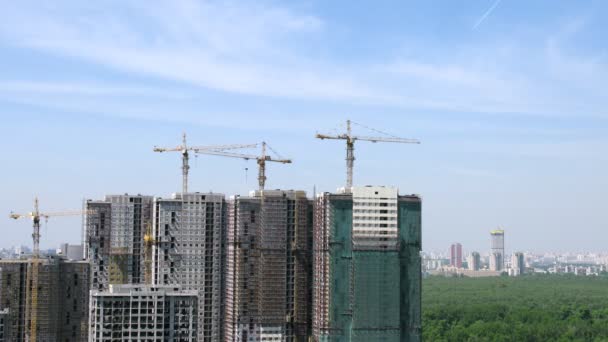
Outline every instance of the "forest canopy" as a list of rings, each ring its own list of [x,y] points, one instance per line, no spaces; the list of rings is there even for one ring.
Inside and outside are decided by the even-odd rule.
[[[530,275],[521,277],[453,278],[435,276],[423,279],[422,303],[423,309],[423,341],[608,341],[608,277],[589,277],[562,275]]]

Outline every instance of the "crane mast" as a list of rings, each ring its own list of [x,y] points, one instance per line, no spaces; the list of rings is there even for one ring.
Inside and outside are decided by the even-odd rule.
[[[187,144],[186,139],[186,133],[183,133],[182,152],[182,175],[183,179],[182,186],[182,193],[184,194],[188,192],[188,175],[190,167],[189,164],[189,157]]]
[[[317,133],[315,137],[322,140],[329,139],[342,140],[346,140],[346,166],[347,170],[346,175],[346,186],[345,191],[350,192],[353,185],[353,176],[355,156],[354,155],[354,143],[358,140],[369,141],[374,143],[379,142],[406,143],[420,144],[420,141],[413,139],[407,139],[390,136],[391,137],[379,137],[357,136],[352,134],[352,130],[351,123],[355,123],[350,120],[346,120],[346,133],[333,135],[321,134]],[[367,128],[380,133],[386,134],[386,133],[366,127]]]

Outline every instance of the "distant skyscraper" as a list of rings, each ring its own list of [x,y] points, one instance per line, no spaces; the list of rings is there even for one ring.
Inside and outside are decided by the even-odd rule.
[[[490,270],[495,271],[502,271],[504,268],[504,230],[491,230],[491,243],[490,266]]]
[[[511,268],[513,269],[513,273],[516,277],[525,273],[525,267],[524,254],[520,252],[517,252],[513,254],[512,259],[512,264]]]
[[[223,308],[222,299],[224,283],[224,250],[226,222],[226,207],[224,195],[215,193],[176,193],[169,199],[155,198],[154,203],[154,212],[153,235],[156,242],[152,249],[154,266],[152,267],[153,283],[159,285],[180,285],[185,290],[195,290],[198,294],[198,342],[218,342],[222,340]]]
[[[91,290],[89,329],[88,342],[97,342],[129,341],[136,342],[158,341],[175,342],[197,342],[197,311],[198,307],[196,291],[181,291],[179,286],[114,285],[110,285],[108,290],[102,291]]]
[[[316,200],[314,226],[314,245],[313,334],[313,341],[421,341],[421,262],[420,258],[421,238],[421,199],[417,196],[399,196],[396,188],[378,187],[353,187],[351,193],[330,194],[326,193],[318,196]]]
[[[81,260],[85,259],[83,252],[83,246],[81,245],[71,245],[67,243],[64,243],[60,245],[61,255],[65,257],[70,260]]]
[[[137,284],[144,281],[144,248],[143,243],[146,226],[152,223],[152,196],[132,195],[107,195],[103,201],[97,201],[87,200],[86,205],[87,211],[85,225],[84,239],[85,253],[91,263],[91,290],[107,289],[109,284]]]
[[[462,268],[462,246],[460,243],[456,243],[451,245],[450,252],[450,266],[460,268]]]
[[[312,237],[312,203],[303,191],[266,190],[253,192],[250,197],[235,197],[228,202],[227,257],[225,300],[226,304],[225,341],[237,342],[259,341],[263,342],[280,341],[306,341],[310,333],[310,289],[311,285],[310,264]]]
[[[62,258],[39,259],[36,316],[36,341],[85,341],[87,337],[87,321],[89,293],[89,264],[84,261],[68,261]],[[29,333],[33,315],[31,303],[32,291],[30,277],[32,265],[32,260],[21,259],[19,260],[0,260],[0,277],[2,281],[0,288],[0,312],[5,311],[4,315],[0,314],[0,318],[4,318],[5,331],[4,335],[5,341],[25,341]]]
[[[480,254],[477,252],[472,252],[469,257],[468,262],[468,269],[471,270],[476,271],[480,270],[481,261]]]

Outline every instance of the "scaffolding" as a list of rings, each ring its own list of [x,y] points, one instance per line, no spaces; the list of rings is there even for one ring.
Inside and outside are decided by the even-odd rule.
[[[152,257],[154,265],[152,277],[155,285],[181,285],[184,290],[197,290],[199,299],[198,320],[198,341],[205,342],[222,340],[222,297],[224,257],[223,252],[226,209],[224,195],[215,193],[192,193],[178,194],[169,199],[158,198],[154,200],[154,218],[152,230],[155,243],[152,248]]]
[[[420,284],[420,198],[416,196],[398,196],[395,210],[398,224],[398,234],[394,237],[396,244],[388,240],[369,239],[368,234],[372,234],[374,228],[367,228],[367,233],[353,236],[353,217],[358,217],[365,222],[371,219],[360,218],[366,211],[353,212],[353,196],[349,194],[334,194],[324,193],[315,200],[314,248],[313,328],[313,340],[318,342],[349,341],[420,341],[420,295],[421,291]],[[371,212],[373,221],[379,212]]]
[[[225,329],[227,341],[246,341],[252,338],[262,341],[306,341],[309,334],[311,267],[310,263],[312,238],[312,203],[302,191],[287,191],[273,190],[253,193],[251,197],[235,197],[229,202],[227,232],[226,289],[225,293],[226,313]]]
[[[81,261],[68,261],[56,258],[34,260],[29,259],[11,260],[0,260],[0,270],[3,283],[0,287],[2,302],[0,306],[8,309],[6,341],[24,341],[27,337],[33,314],[30,300],[32,291],[37,290],[38,300],[36,307],[36,334],[33,338],[40,341],[86,340],[86,326],[88,306],[89,266],[87,262]],[[38,288],[34,290],[31,275],[34,261],[38,263]]]

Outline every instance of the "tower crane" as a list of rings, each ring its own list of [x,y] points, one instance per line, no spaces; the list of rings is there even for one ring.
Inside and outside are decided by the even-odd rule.
[[[356,140],[369,141],[374,143],[379,142],[405,143],[416,144],[420,144],[420,141],[413,139],[406,139],[393,136],[383,137],[356,136],[352,134],[351,126],[352,120],[346,120],[346,133],[331,135],[321,134],[317,133],[315,137],[322,140],[327,139],[346,140],[346,162],[347,170],[346,191],[350,192],[353,185],[354,154],[354,144]],[[375,129],[374,129],[355,123],[355,124],[386,135],[388,134]]]
[[[292,163],[292,159],[285,159],[279,156],[278,158],[274,158],[268,155],[266,149],[269,149],[278,155],[278,153],[268,146],[266,142],[261,142],[261,143],[250,145],[242,145],[247,147],[251,146],[256,147],[261,146],[261,151],[260,155],[253,155],[222,151],[218,149],[202,149],[204,150],[194,149],[195,152],[201,154],[213,155],[237,158],[248,160],[253,159],[257,161],[258,167],[258,180],[259,190],[263,191],[265,186],[266,178],[266,162],[275,162],[285,164]]]
[[[34,200],[34,208],[32,212],[21,214],[11,212],[9,217],[16,220],[24,218],[28,218],[32,219],[33,225],[33,231],[32,235],[33,241],[32,266],[28,273],[28,277],[31,282],[31,295],[27,298],[30,302],[30,317],[27,341],[31,342],[35,342],[37,338],[37,326],[38,282],[38,275],[40,252],[39,244],[40,242],[40,220],[43,219],[46,221],[51,217],[62,216],[73,216],[85,214],[87,211],[80,210],[57,212],[50,212],[44,213],[40,212],[38,199],[37,196]]]
[[[178,146],[174,147],[154,147],[153,152],[181,152],[182,156],[182,192],[187,194],[188,188],[189,158],[189,151],[222,151],[234,149],[247,148],[251,148],[257,145],[227,145],[205,146],[188,146],[186,139],[186,133],[183,133],[182,140],[182,144]]]

